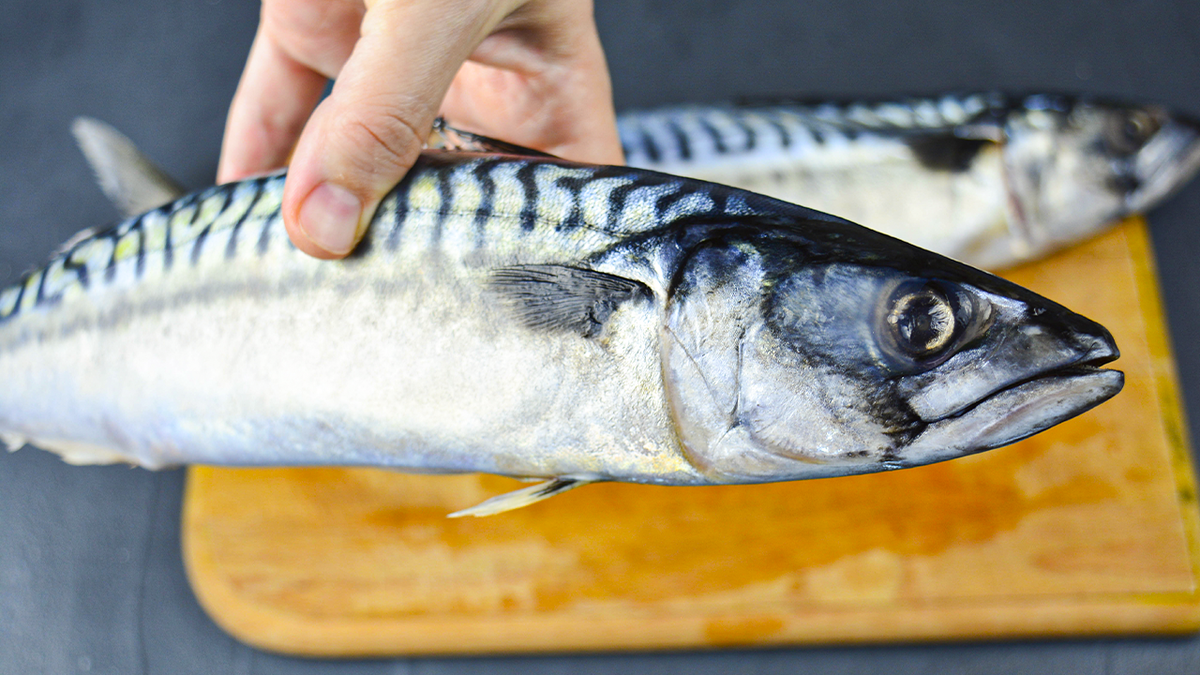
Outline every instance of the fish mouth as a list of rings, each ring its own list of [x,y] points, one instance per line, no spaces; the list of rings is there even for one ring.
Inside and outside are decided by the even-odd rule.
[[[921,422],[927,424],[935,424],[949,419],[960,418],[971,413],[990,400],[1007,392],[1027,392],[1037,387],[1037,383],[1053,378],[1064,378],[1088,376],[1100,372],[1113,372],[1100,367],[1119,359],[1120,352],[1112,338],[1105,332],[1091,336],[1091,342],[1074,357],[1049,367],[1034,371],[1023,377],[1001,384],[972,402],[966,402],[960,407],[943,411],[935,415],[921,417]]]
[[[991,449],[1021,440],[1087,411],[1113,397],[1123,388],[1125,374],[1121,371],[1083,366],[1077,366],[1049,373],[1039,378],[1021,383],[1000,391],[974,408],[975,418],[983,407],[991,411],[973,425],[976,429],[975,444],[979,450]]]
[[[1138,160],[1137,172],[1142,187],[1129,194],[1124,202],[1126,214],[1144,212],[1175,192],[1188,182],[1200,169],[1200,127],[1188,123],[1174,122],[1158,132],[1158,136],[1145,148],[1141,151]]]
[[[1009,391],[1026,392],[1047,380],[1066,380],[1072,378],[1085,378],[1104,373],[1118,373],[1121,383],[1109,397],[1118,393],[1123,383],[1124,372],[1100,367],[1118,359],[1120,355],[1116,345],[1110,342],[1098,342],[1078,360],[1016,381],[994,392],[989,399]]]
[[[952,426],[954,435],[961,439],[970,439],[970,452],[978,452],[1002,446],[1021,440],[1090,410],[1119,393],[1124,386],[1124,372],[1100,367],[1120,357],[1117,348],[1111,343],[1099,344],[1076,361],[1011,383],[972,405],[940,420],[931,423],[930,427]]]

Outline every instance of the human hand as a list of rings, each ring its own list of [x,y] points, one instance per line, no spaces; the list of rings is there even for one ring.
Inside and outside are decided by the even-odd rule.
[[[263,0],[260,24],[228,116],[217,180],[223,183],[284,166],[294,145],[283,196],[282,213],[291,240],[304,252],[323,259],[340,258],[350,252],[361,237],[378,203],[414,163],[439,111],[460,127],[579,161],[614,164],[622,161],[607,69],[592,15],[592,0],[365,0]],[[317,105],[328,78],[337,78],[330,96]]]

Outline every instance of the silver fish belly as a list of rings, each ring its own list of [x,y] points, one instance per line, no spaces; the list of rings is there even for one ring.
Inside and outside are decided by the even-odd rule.
[[[448,152],[426,154],[379,208],[361,246],[343,262],[316,261],[293,248],[279,218],[282,175],[211,188],[101,231],[83,233],[19,283],[0,292],[0,433],[12,446],[28,441],[79,463],[124,461],[151,467],[188,463],[244,465],[372,465],[424,472],[485,472],[556,480],[530,500],[596,479],[672,484],[746,483],[860,473],[940,461],[1012,442],[1092,407],[1120,390],[1121,373],[1096,367],[1118,355],[1105,329],[1015,285],[833,217],[741,190],[635,169],[578,165],[553,159]]]
[[[1200,168],[1200,125],[1156,107],[1107,102],[1093,98],[1049,95],[956,94],[873,103],[774,103],[704,106],[688,105],[625,113],[617,120],[629,164],[737,186],[838,215],[976,266],[996,269],[1027,261],[1095,234],[1125,215],[1145,211],[1187,182]]]

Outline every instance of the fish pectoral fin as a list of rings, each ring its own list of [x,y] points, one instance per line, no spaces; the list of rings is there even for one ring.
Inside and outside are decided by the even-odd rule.
[[[623,303],[634,299],[652,297],[652,291],[641,282],[597,271],[563,265],[548,264],[544,265],[526,265],[500,268],[493,271],[489,286],[507,300],[524,325],[532,329],[565,330],[578,333],[585,337],[595,337],[616,308]]]
[[[937,171],[962,172],[969,169],[977,154],[987,145],[995,143],[990,139],[964,136],[954,131],[907,134],[904,140],[914,155],[925,168]]]
[[[448,518],[457,518],[469,516],[479,517],[488,516],[524,507],[581,486],[599,481],[593,479],[564,477],[558,477],[551,480],[493,497],[472,507],[449,514]]]
[[[426,144],[427,148],[438,150],[465,152],[493,153],[520,156],[558,158],[548,153],[455,128],[440,117],[435,120],[429,139]]]
[[[137,215],[177,199],[186,191],[141,152],[131,140],[106,123],[87,117],[77,117],[72,124],[71,131],[91,167],[104,194],[127,216]]]

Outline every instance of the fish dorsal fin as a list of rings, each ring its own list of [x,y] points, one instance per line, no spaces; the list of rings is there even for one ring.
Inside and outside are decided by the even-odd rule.
[[[83,229],[77,232],[59,246],[51,253],[50,258],[55,258],[69,252],[82,242],[94,238],[110,226],[107,225],[103,226],[94,226]]]
[[[530,328],[545,330],[563,330],[577,333],[588,338],[597,336],[614,310],[622,303],[639,298],[649,298],[652,294],[649,288],[637,281],[597,271],[564,265],[547,264],[505,267],[493,270],[489,286],[508,301],[523,324]]]
[[[104,194],[127,216],[137,215],[179,198],[185,193],[184,189],[146,157],[131,140],[109,125],[92,118],[78,116],[72,124],[71,130],[81,150],[89,163]]]
[[[464,152],[494,153],[521,156],[552,158],[558,158],[548,153],[455,128],[440,117],[435,120],[427,145],[429,149]]]
[[[586,478],[558,477],[552,480],[493,497],[475,506],[449,514],[450,519],[469,516],[480,517],[492,515],[524,507],[580,486],[599,481]]]

